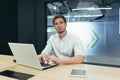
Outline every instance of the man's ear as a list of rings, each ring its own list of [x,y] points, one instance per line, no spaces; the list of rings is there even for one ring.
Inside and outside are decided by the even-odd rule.
[[[66,22],[66,26],[67,28],[67,24]]]

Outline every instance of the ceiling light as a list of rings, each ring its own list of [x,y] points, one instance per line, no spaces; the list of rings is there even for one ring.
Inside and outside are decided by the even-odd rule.
[[[113,9],[111,7],[107,8],[98,8],[92,7],[90,8],[80,8],[72,9],[72,11],[76,11],[83,10],[106,10]]]

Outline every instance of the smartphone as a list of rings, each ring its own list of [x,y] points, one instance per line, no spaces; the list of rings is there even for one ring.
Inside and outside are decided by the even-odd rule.
[[[87,75],[86,70],[80,69],[72,69],[69,76],[82,77],[86,77],[87,76],[86,73]]]
[[[0,71],[0,75],[9,77],[14,78],[20,80],[27,80],[29,78],[34,76],[34,75],[23,73],[9,70],[6,70],[1,72]]]

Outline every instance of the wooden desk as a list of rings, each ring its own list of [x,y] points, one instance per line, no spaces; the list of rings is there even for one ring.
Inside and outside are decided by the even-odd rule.
[[[13,62],[13,57],[11,56],[0,55],[0,71],[7,70],[5,69],[10,70],[26,73],[36,75],[28,80],[120,80],[120,68],[110,67],[100,66],[92,65],[84,64],[68,65],[60,65],[56,67],[48,69],[41,71],[40,70],[27,67],[19,65],[17,65],[17,64]],[[87,76],[86,78],[74,77],[70,77],[68,76],[72,68],[86,69],[87,71]],[[0,80],[16,80],[14,79],[2,76],[0,76]]]

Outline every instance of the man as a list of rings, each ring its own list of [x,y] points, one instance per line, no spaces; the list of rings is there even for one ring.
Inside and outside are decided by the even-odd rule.
[[[53,24],[57,32],[57,34],[52,35],[47,42],[47,45],[46,46],[40,55],[38,55],[38,57],[41,62],[45,62],[45,61],[49,62],[51,61],[57,64],[79,64],[83,62],[84,60],[84,50],[81,42],[79,38],[75,35],[71,34],[72,33],[67,32],[66,28],[67,26],[65,17],[59,14],[56,14],[53,19]]]

